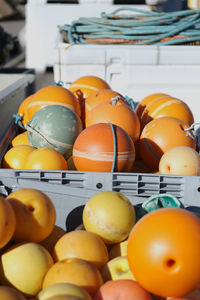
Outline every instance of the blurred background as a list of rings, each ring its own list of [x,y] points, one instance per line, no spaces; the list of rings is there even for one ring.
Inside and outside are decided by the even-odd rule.
[[[54,32],[54,36],[57,29],[53,21],[63,23],[63,19],[56,11],[53,20],[50,9],[48,12],[48,5],[53,4],[57,7],[66,4],[78,4],[78,0],[61,0],[57,1],[53,0],[0,0],[0,72],[16,71],[20,72],[26,69],[30,72],[34,72],[36,76],[36,89],[52,83],[54,79],[53,72],[53,60],[54,53],[53,51],[55,36],[53,38],[53,30]],[[115,0],[113,4],[120,5],[132,4],[147,8],[156,11],[170,11],[184,9],[188,9],[188,3],[195,5],[198,1],[170,0]],[[67,9],[65,5],[66,13],[66,23],[68,19]],[[69,21],[78,16],[73,15]],[[43,18],[42,24],[39,25],[41,18]],[[44,38],[48,39],[45,42]]]

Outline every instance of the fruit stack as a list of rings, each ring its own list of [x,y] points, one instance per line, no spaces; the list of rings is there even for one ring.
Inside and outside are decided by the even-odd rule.
[[[100,192],[89,198],[83,208],[82,217],[82,223],[74,230],[68,231],[56,225],[56,211],[52,201],[46,194],[36,189],[28,188],[22,188],[12,192],[6,197],[0,196],[0,299],[5,300],[140,300],[195,300],[200,299],[200,260],[199,256],[200,248],[200,219],[193,213],[182,207],[158,208],[138,218],[137,209],[126,196],[119,192],[109,191]]]
[[[183,101],[170,95],[162,93],[155,93],[147,96],[136,103],[130,98],[115,91],[101,78],[94,76],[84,76],[74,81],[68,88],[63,87],[60,83],[44,87],[22,101],[18,111],[18,116],[21,131],[13,140],[3,159],[2,168],[46,170],[70,170],[98,172],[127,172],[190,175],[198,176],[200,171],[200,159],[198,151],[198,130],[194,130],[195,126],[193,114],[188,105]]]

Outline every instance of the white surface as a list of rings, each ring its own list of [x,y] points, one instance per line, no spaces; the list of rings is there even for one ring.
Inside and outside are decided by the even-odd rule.
[[[39,72],[45,71],[46,67],[52,67],[54,64],[54,54],[55,44],[58,33],[58,25],[71,24],[72,22],[80,17],[100,17],[101,12],[110,13],[123,6],[119,5],[113,5],[110,0],[104,0],[96,2],[92,1],[83,1],[79,4],[47,4],[45,0],[29,0],[26,6],[25,12],[26,18],[26,68],[35,68]],[[126,7],[131,7],[143,9],[148,9],[148,6],[142,5],[126,5]]]
[[[31,74],[9,74],[4,73],[0,74],[0,139],[4,134],[8,126],[13,118],[13,114],[17,112],[19,107],[19,106],[24,99],[29,96],[32,91],[32,85],[35,79],[35,75]]]
[[[8,74],[4,73],[6,74],[0,74],[0,103],[2,103],[8,99],[6,98],[10,98],[13,97],[13,94],[17,94],[21,89],[25,89],[29,84],[33,83],[35,76],[30,74]]]
[[[11,85],[15,83],[19,80],[23,78],[25,76],[22,74],[0,74],[0,93],[5,89],[6,89]]]
[[[200,107],[200,46],[153,46],[107,45],[74,45],[70,47],[66,44],[60,44],[55,53],[54,76],[55,81],[62,80],[67,88],[75,80],[81,76],[92,75],[98,76],[106,80],[112,89],[130,97],[137,102],[149,94],[157,92],[163,92],[181,99],[187,103],[192,110],[196,122],[200,122],[200,117],[199,113]]]
[[[200,8],[200,0],[188,0],[188,7],[193,9],[197,9]]]

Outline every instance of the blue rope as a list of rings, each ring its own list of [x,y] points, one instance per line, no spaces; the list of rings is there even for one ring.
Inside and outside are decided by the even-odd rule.
[[[128,104],[131,108],[134,112],[135,111],[136,105],[136,104],[133,100],[133,99],[127,96],[121,97],[122,96],[117,96],[110,99],[110,100],[114,106],[115,104],[116,106],[117,101],[121,100],[125,102],[124,103]]]
[[[109,40],[110,39],[113,44],[112,38],[117,42],[126,43],[132,43],[138,45],[170,45],[200,41],[200,9],[194,10],[188,10],[164,13],[154,12],[133,8],[128,8],[124,7],[118,9],[111,13],[107,14],[104,12],[101,13],[101,17],[94,17],[90,18],[82,17],[77,20],[74,20],[71,25],[67,24],[58,27],[68,43],[75,44],[103,43],[100,39],[105,39]],[[119,14],[124,11],[129,11],[133,14]],[[169,41],[164,39],[169,38]]]
[[[22,118],[23,120],[23,115],[21,116],[16,113],[14,114],[13,115],[13,116],[15,124],[19,125],[22,129],[25,129],[21,122]]]
[[[136,101],[135,103],[131,97],[130,99],[127,95],[125,96],[124,97],[127,102],[131,107],[132,110],[135,111],[136,105]]]
[[[63,86],[64,82],[60,80],[56,82],[54,82],[54,85],[59,86]]]
[[[183,130],[186,132],[186,135],[195,140],[196,140],[197,144],[197,149],[199,153],[200,151],[200,123],[198,123],[194,122],[191,126]]]
[[[109,125],[111,126],[113,138],[113,153],[114,151],[113,157],[113,161],[112,165],[111,172],[114,172],[115,171],[115,167],[117,158],[117,148],[116,135],[115,131],[114,126],[112,123],[108,122]]]

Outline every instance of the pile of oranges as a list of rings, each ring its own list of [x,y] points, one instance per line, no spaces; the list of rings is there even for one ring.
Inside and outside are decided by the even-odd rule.
[[[0,300],[117,300],[199,300],[200,266],[200,260],[199,256],[200,248],[199,238],[200,232],[200,221],[198,217],[184,208],[160,208],[138,218],[135,207],[128,198],[121,193],[112,191],[105,191],[97,193],[85,203],[82,213],[82,224],[70,231],[56,225],[56,209],[52,200],[44,192],[31,188],[22,188],[12,192],[6,197],[0,196],[0,261]]]
[[[164,93],[155,93],[147,96],[136,103],[131,99],[111,89],[106,81],[96,76],[83,76],[73,82],[68,89],[58,85],[46,86],[24,100],[18,110],[18,114],[21,119],[21,123],[24,128],[12,141],[9,149],[5,155],[2,164],[2,168],[27,169],[62,170],[69,170],[103,172],[141,172],[183,175],[200,175],[200,159],[197,146],[197,137],[191,127],[194,123],[194,117],[188,105],[183,101]],[[50,114],[55,120],[54,111],[57,106],[62,106],[74,116],[66,125],[70,132],[67,137],[65,128],[58,124],[59,115],[54,123],[47,124]],[[45,121],[45,113],[38,114],[48,106],[52,106],[48,117]],[[68,148],[66,156],[59,150],[63,147]],[[56,131],[62,138],[56,138]],[[44,133],[44,126],[46,131],[51,134]],[[40,115],[44,116],[41,122]]]

